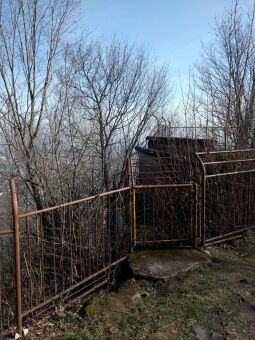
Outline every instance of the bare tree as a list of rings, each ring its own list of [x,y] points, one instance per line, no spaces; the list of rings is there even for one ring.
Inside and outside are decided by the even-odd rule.
[[[76,108],[86,121],[88,128],[92,133],[90,148],[96,158],[95,162],[101,171],[101,190],[106,189],[123,184],[126,163],[136,144],[149,126],[154,124],[155,119],[165,108],[168,92],[165,68],[157,68],[143,50],[139,50],[114,40],[110,45],[106,46],[99,42],[92,42],[86,45],[82,42],[75,46],[68,46],[66,53],[66,57],[69,64],[68,72],[62,73],[61,78],[62,82],[68,82],[73,89],[73,95],[76,101]]]
[[[239,1],[235,0],[222,21],[216,21],[213,33],[213,42],[203,47],[204,52],[202,62],[197,66],[198,74],[197,84],[201,92],[200,104],[205,114],[207,122],[211,125],[222,127],[224,130],[228,144],[235,148],[254,147],[255,143],[255,42],[254,25],[255,3],[250,7],[249,12],[246,16],[242,15],[240,10]]]
[[[0,127],[7,153],[7,157],[12,167],[12,174],[18,176],[25,183],[33,198],[38,209],[43,207],[42,189],[40,181],[40,174],[36,165],[39,157],[38,151],[44,130],[47,126],[47,120],[46,113],[52,109],[52,92],[56,82],[55,74],[56,64],[61,48],[62,37],[66,34],[70,24],[70,17],[75,7],[75,0],[47,0],[43,1],[33,0],[10,0],[0,2],[0,79],[1,83],[0,104]]]

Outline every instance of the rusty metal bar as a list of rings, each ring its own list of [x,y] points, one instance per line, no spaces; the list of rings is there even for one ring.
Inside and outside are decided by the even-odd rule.
[[[42,213],[47,212],[61,208],[63,208],[71,205],[75,205],[83,202],[92,200],[97,198],[107,196],[116,193],[130,190],[132,188],[131,187],[127,187],[119,189],[110,191],[87,197],[77,200],[61,204],[56,206],[50,207],[44,209],[32,211],[30,212],[18,214],[20,219],[26,217],[31,216]]]
[[[54,296],[53,297],[46,300],[40,304],[39,304],[33,308],[23,313],[23,317],[25,317],[29,315],[42,308],[48,304],[60,298],[64,295],[68,293],[94,278],[99,275],[110,269],[110,268],[115,266],[126,260],[127,256],[125,256],[112,263],[106,267],[93,274],[86,278],[78,282],[78,283]]]
[[[0,236],[2,236],[14,234],[14,230],[8,229],[4,230],[1,230],[0,232]]]
[[[133,215],[132,221],[133,233],[132,231],[133,238],[132,242],[134,247],[136,246],[136,235],[137,237],[136,232],[136,188],[135,185],[132,189],[132,217]]]
[[[197,246],[197,229],[198,211],[198,186],[195,182],[194,187],[194,221],[193,226],[193,239],[194,247],[196,250]]]
[[[129,215],[130,231],[131,251],[132,253],[133,247],[133,241],[132,243],[133,239],[133,206],[132,191],[130,192],[129,203]]]
[[[198,155],[204,155],[217,154],[236,153],[241,152],[239,153],[246,152],[255,152],[255,149],[241,149],[239,150],[228,150],[214,151],[198,152],[195,153]]]
[[[199,163],[201,167],[202,172],[201,189],[201,245],[203,246],[205,245],[205,241],[206,223],[206,177],[207,179],[206,173],[206,169],[202,160],[199,155],[199,153],[196,153]]]
[[[16,299],[16,311],[17,325],[17,329],[19,334],[22,335],[22,310],[21,287],[21,272],[20,249],[20,236],[19,215],[19,211],[17,194],[15,180],[11,178],[10,183],[10,187],[12,203],[13,224],[14,230],[14,236],[15,258],[15,277]]]
[[[243,228],[239,230],[234,231],[223,235],[221,235],[211,238],[206,241],[206,243],[208,243],[219,240],[223,238],[226,238],[230,236],[234,236],[238,234],[244,233],[246,231],[251,229],[255,229],[255,226],[251,226],[249,227]]]
[[[137,240],[136,245],[141,245],[152,244],[156,243],[154,244],[168,244],[185,243],[190,244],[190,239],[172,239],[168,240],[164,239],[162,240],[154,240],[138,241]]]
[[[232,160],[228,160],[214,161],[204,162],[204,165],[209,165],[224,164],[234,163],[247,162],[255,161],[255,158],[251,158],[253,159],[244,159]]]
[[[209,246],[225,242],[230,241],[237,239],[239,239],[243,237],[243,234],[241,234],[234,236],[234,235],[230,237],[225,237],[218,240],[217,240],[210,242],[206,242],[205,245],[206,247]]]
[[[73,304],[74,302],[79,300],[90,295],[91,293],[107,284],[108,282],[108,280],[106,279],[104,280],[96,285],[95,285],[87,291],[81,294],[77,297],[73,299],[69,302],[65,304],[65,306],[69,306]]]
[[[232,175],[247,173],[250,173],[255,172],[255,169],[250,169],[252,170],[244,170],[231,172],[221,173],[209,175],[206,175],[206,178],[209,178],[218,177]]]
[[[137,189],[149,189],[166,188],[184,188],[191,189],[193,185],[191,184],[158,184],[160,185],[157,184],[153,185],[135,185],[134,188]]]

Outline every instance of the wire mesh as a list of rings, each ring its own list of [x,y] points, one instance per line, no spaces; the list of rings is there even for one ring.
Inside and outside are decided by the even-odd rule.
[[[148,188],[145,187],[136,191],[136,218],[137,240],[137,244],[160,243],[166,242],[181,245],[192,245],[193,240],[198,237],[196,233],[200,230],[197,225],[196,210],[196,194],[192,185],[188,185],[184,187],[168,186],[159,188],[155,187]]]
[[[129,204],[130,204],[129,191],[125,190],[95,197],[59,207],[30,214],[23,214],[21,220],[21,269],[23,300],[23,311],[28,311],[54,297],[67,291],[69,293],[61,295],[60,303],[69,300],[72,295],[70,289],[80,282],[125,256],[130,252],[131,245],[130,241]],[[97,277],[93,277],[92,284]],[[81,286],[78,291],[81,293]],[[79,294],[76,290],[74,294]]]
[[[15,300],[15,281],[13,256],[14,252],[14,246],[13,235],[2,235],[0,238],[0,300],[0,334],[14,325],[16,309]]]
[[[204,165],[206,173],[205,174],[206,181],[205,194],[205,238],[208,240],[235,232],[241,231],[246,228],[249,228],[255,225],[255,150],[240,150],[229,152],[218,152],[206,154],[206,153],[199,155]]]
[[[11,202],[9,190],[9,183],[5,180],[1,180],[0,183],[0,250],[0,333],[8,329],[13,325],[15,318],[15,298],[14,289],[15,285],[14,266],[13,258],[14,250],[14,243],[12,227],[11,210]]]
[[[201,212],[203,216],[202,206],[205,202],[206,240],[222,237],[230,233],[237,232],[255,225],[255,150],[242,150],[229,152],[221,151],[212,152],[216,147],[227,149],[232,146],[230,134],[223,130],[186,130],[174,132],[179,136],[164,139],[152,137],[148,138],[148,148],[140,148],[134,157],[127,176],[124,180],[129,187],[85,198],[38,211],[26,212],[19,215],[20,226],[22,303],[23,316],[26,317],[47,307],[66,303],[78,297],[87,295],[95,288],[100,287],[109,281],[112,267],[124,258],[131,250],[132,242],[135,237],[138,245],[168,243],[180,246],[187,245],[192,246],[201,245],[202,233]],[[4,233],[11,230],[9,191],[5,183],[3,187],[4,196],[0,196],[1,207],[0,248],[0,334],[14,324],[15,310],[14,240],[12,233]],[[27,211],[27,197],[19,199],[21,211]],[[206,170],[205,201],[203,199],[203,166]],[[84,197],[86,193],[82,192],[77,197]],[[201,160],[201,165],[196,155],[197,151]],[[136,222],[136,234],[133,233]]]

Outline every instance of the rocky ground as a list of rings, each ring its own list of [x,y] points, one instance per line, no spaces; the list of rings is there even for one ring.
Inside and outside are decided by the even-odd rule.
[[[49,318],[29,326],[28,330],[27,339],[115,339],[196,339],[200,340],[211,339],[255,339],[255,241],[251,237],[246,240],[229,245],[208,249],[210,261],[202,254],[198,256],[201,265],[197,265],[197,253],[192,261],[189,255],[187,262],[192,270],[184,270],[168,278],[162,277],[152,279],[145,270],[140,276],[139,267],[141,258],[145,259],[148,268],[148,254],[140,253],[138,263],[136,258],[131,258],[136,276],[128,280],[120,286],[118,290],[102,291],[98,294],[85,306],[80,305],[70,311],[60,310]],[[178,251],[174,258],[175,268],[179,267],[181,259]],[[163,262],[163,271],[165,274],[168,263]],[[162,257],[165,253],[159,252],[157,256]],[[149,265],[149,272],[153,269]]]

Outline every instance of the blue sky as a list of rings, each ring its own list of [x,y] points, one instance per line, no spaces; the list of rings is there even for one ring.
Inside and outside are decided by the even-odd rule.
[[[179,87],[179,74],[184,88],[188,81],[189,67],[200,59],[201,52],[201,41],[207,42],[212,39],[211,33],[211,25],[213,25],[215,17],[221,18],[224,12],[224,8],[229,8],[231,4],[231,0],[81,0],[82,6],[82,14],[85,26],[94,36],[101,37],[107,41],[111,39],[114,35],[118,38],[147,48],[153,56],[157,57],[158,62],[166,63],[169,67],[169,78],[173,81],[175,89]],[[253,0],[240,0],[244,11]]]

